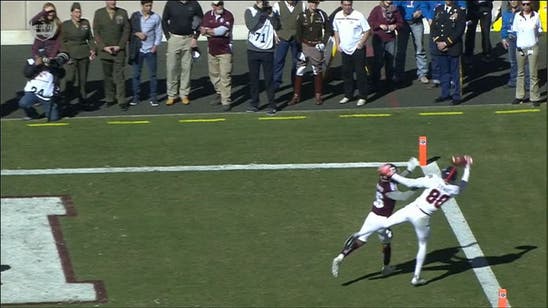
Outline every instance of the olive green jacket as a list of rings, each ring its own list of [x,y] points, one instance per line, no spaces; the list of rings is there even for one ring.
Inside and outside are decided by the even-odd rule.
[[[127,11],[121,8],[117,8],[112,19],[109,17],[106,7],[97,10],[95,13],[93,23],[93,28],[99,59],[111,60],[125,58],[125,50],[129,39],[130,31],[130,26]],[[120,52],[113,56],[102,49],[106,46],[120,46]]]
[[[82,18],[78,26],[71,20],[64,21],[62,27],[62,50],[66,52],[74,59],[83,59],[90,56],[90,52],[96,48],[93,36],[90,22],[86,19]]]

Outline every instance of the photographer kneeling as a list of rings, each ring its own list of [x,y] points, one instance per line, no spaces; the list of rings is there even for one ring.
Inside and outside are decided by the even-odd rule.
[[[65,70],[61,67],[70,59],[67,53],[60,53],[54,58],[48,58],[44,56],[37,56],[33,59],[27,59],[27,63],[23,72],[25,77],[29,79],[26,84],[24,90],[24,95],[19,101],[19,107],[25,111],[26,115],[25,120],[42,118],[33,106],[42,104],[44,110],[45,116],[49,121],[56,121],[60,119],[58,108],[56,101],[59,97],[59,82],[62,78]]]

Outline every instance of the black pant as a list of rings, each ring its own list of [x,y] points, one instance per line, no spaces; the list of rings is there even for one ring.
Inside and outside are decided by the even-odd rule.
[[[491,11],[488,7],[481,7],[477,9],[469,9],[468,15],[468,19],[470,23],[467,28],[466,32],[465,43],[465,56],[474,56],[475,38],[478,21],[480,22],[481,33],[482,37],[482,47],[483,55],[491,55],[490,30],[492,14]]]
[[[350,99],[354,98],[353,97],[354,89],[354,81],[353,77],[355,71],[356,74],[357,88],[358,88],[359,96],[358,98],[362,99],[366,99],[368,94],[367,77],[365,65],[366,60],[365,47],[361,49],[356,49],[352,55],[345,54],[344,52],[341,53],[342,57],[342,70],[344,85],[344,96]]]
[[[250,105],[257,108],[259,107],[259,101],[260,69],[262,65],[265,85],[269,106],[276,109],[276,105],[274,101],[274,95],[273,72],[274,52],[261,52],[248,50],[247,59],[248,59],[249,77],[249,84],[251,100]]]

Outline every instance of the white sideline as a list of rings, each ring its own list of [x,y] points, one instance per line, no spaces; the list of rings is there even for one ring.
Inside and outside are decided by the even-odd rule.
[[[498,292],[501,287],[494,273],[488,264],[483,252],[471,230],[455,199],[452,199],[442,206],[442,210],[451,228],[471,265],[478,280],[484,292],[492,307],[498,307]],[[440,174],[441,172],[437,163],[432,163],[422,168],[425,175],[430,174]],[[507,307],[511,307],[509,300]]]
[[[216,165],[178,166],[134,167],[77,168],[35,169],[1,170],[1,176],[57,175],[64,174],[70,175],[77,174],[131,173],[158,172],[191,172],[214,171],[234,171],[239,170],[243,171],[258,170],[293,170],[366,168],[377,167],[385,162],[356,162],[354,163],[321,163],[299,164],[238,164]],[[486,296],[492,307],[498,307],[498,293],[500,286],[496,277],[485,259],[482,251],[456,201],[452,199],[442,206],[442,210],[466,256],[469,260],[476,276]],[[425,174],[440,173],[439,166],[434,162],[422,168]],[[407,162],[394,162],[398,166],[406,166]],[[511,307],[509,301],[507,307]]]
[[[338,169],[359,168],[378,167],[385,162],[357,162],[355,163],[322,163],[300,164],[238,164],[216,165],[177,166],[137,167],[115,167],[93,168],[69,168],[47,169],[33,169],[1,170],[1,176],[32,175],[89,174],[120,173],[135,173],[158,172],[187,172],[210,171],[235,171],[240,170],[244,171],[255,170],[288,170],[311,169]],[[407,162],[396,162],[395,165],[400,166],[405,166]]]

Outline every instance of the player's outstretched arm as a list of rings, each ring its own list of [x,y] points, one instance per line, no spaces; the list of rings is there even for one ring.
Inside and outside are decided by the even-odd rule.
[[[471,165],[472,165],[473,161],[472,157],[468,155],[465,156],[466,162],[466,163],[464,167],[463,175],[461,179],[461,181],[459,185],[460,189],[460,191],[462,191],[466,188],[469,181]]]

